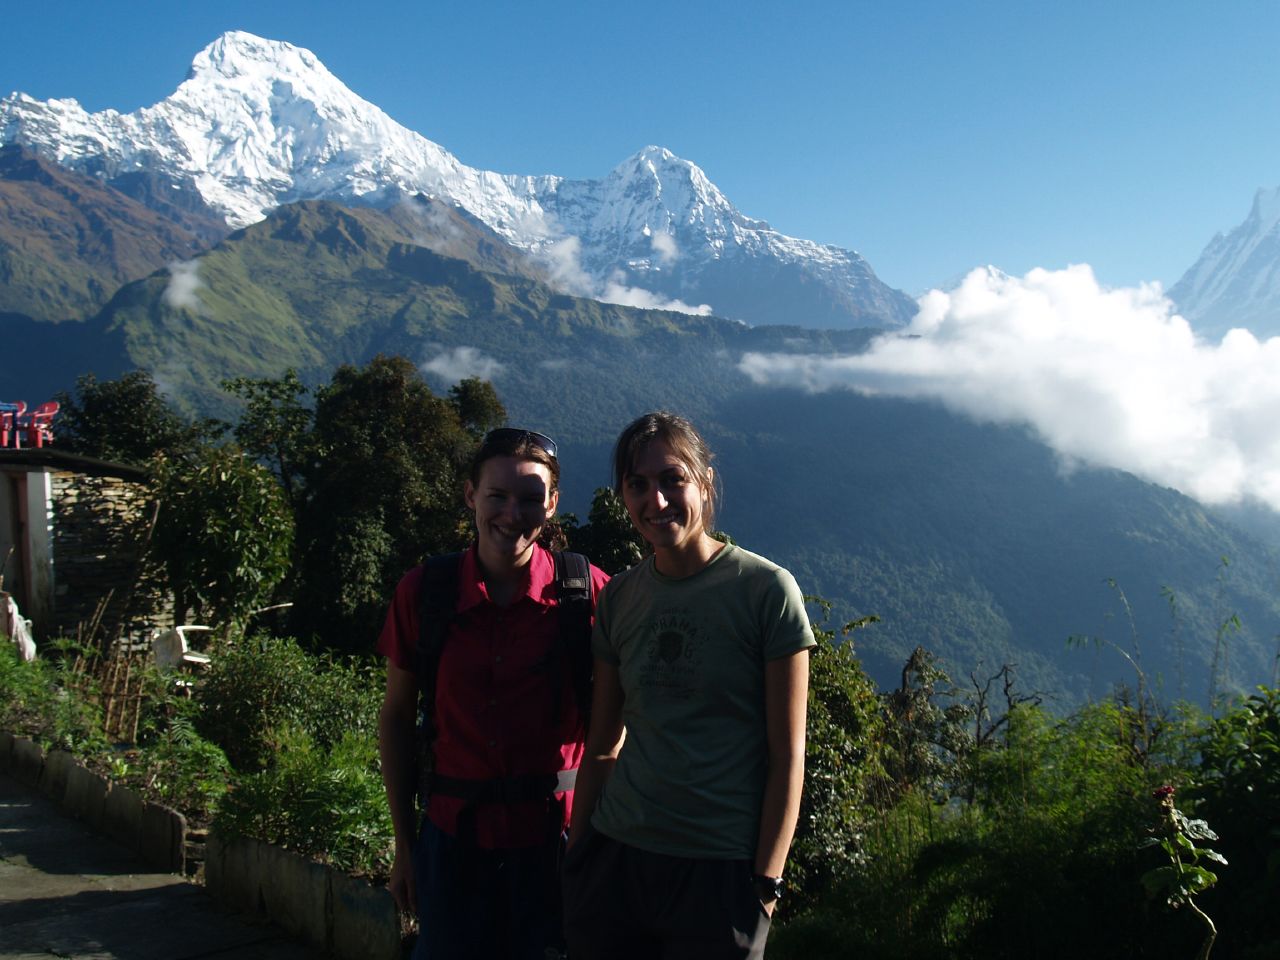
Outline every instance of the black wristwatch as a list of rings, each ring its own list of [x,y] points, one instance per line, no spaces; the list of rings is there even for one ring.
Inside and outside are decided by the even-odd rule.
[[[785,891],[785,881],[780,877],[773,877],[757,874],[752,874],[752,881],[761,903],[766,904],[776,901],[782,897]]]

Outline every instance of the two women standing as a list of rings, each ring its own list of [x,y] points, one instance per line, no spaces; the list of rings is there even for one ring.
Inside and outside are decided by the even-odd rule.
[[[761,957],[798,813],[803,769],[808,650],[814,643],[799,589],[790,574],[765,559],[711,537],[716,488],[711,452],[688,420],[658,412],[629,424],[614,448],[614,480],[634,525],[653,550],[650,556],[609,583],[592,567],[594,683],[589,732],[583,756],[581,715],[562,699],[558,722],[540,723],[527,701],[548,702],[547,689],[571,687],[568,663],[552,656],[550,619],[531,615],[551,603],[550,559],[536,543],[558,499],[558,464],[534,453],[527,440],[484,457],[495,434],[539,437],[522,431],[496,431],[485,440],[464,494],[477,520],[477,543],[462,559],[456,623],[450,624],[434,689],[434,758],[437,781],[551,776],[551,787],[566,787],[565,772],[577,766],[576,795],[557,789],[539,803],[513,787],[475,802],[431,794],[421,835],[415,839],[411,790],[412,732],[421,676],[410,649],[422,567],[404,577],[378,647],[390,660],[382,723],[383,761],[398,845],[391,890],[403,907],[416,900],[423,930],[415,957],[541,957],[541,947],[553,944],[545,920],[529,916],[529,903],[544,911],[547,869],[554,871],[559,836],[546,827],[549,807],[571,814],[570,846],[563,863],[564,925],[572,958]],[[511,704],[499,725],[488,725],[486,709],[499,698]],[[502,669],[492,659],[515,657]],[[495,941],[490,928],[508,931]]]

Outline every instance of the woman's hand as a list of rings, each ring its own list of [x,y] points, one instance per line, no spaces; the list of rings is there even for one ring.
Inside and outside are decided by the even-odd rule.
[[[412,850],[407,846],[397,845],[389,880],[388,888],[397,907],[403,912],[416,916],[417,899],[412,866]]]

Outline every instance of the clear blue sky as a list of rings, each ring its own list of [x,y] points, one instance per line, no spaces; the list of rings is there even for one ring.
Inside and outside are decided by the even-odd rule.
[[[0,21],[0,96],[16,89],[40,98],[74,97],[88,108],[130,111],[163,98],[181,81],[194,54],[226,29],[242,29],[309,48],[353,90],[473,166],[511,173],[598,177],[647,143],[659,144],[698,164],[741,210],[790,234],[859,250],[885,280],[914,294],[986,262],[1018,275],[1035,266],[1090,263],[1107,285],[1176,281],[1214,233],[1243,221],[1255,190],[1280,184],[1280,2],[1114,0],[951,2],[828,0],[781,2],[485,2],[346,2],[269,0],[186,3],[98,2],[9,3]]]

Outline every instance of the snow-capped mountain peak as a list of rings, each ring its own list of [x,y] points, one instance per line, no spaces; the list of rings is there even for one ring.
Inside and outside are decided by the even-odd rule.
[[[470,168],[437,144],[395,122],[384,111],[350,91],[310,50],[240,31],[225,32],[196,55],[186,78],[168,99],[126,115],[110,109],[89,114],[74,100],[37,101],[18,92],[0,101],[0,142],[18,142],[67,167],[109,180],[141,170],[193,189],[234,228],[258,221],[277,206],[310,198],[386,205],[408,194],[425,194],[465,210],[511,244],[536,256],[573,256],[557,271],[576,293],[605,297],[609,289],[641,283],[660,288],[668,298],[710,304],[719,312],[756,322],[772,319],[756,310],[761,296],[744,294],[751,282],[707,279],[734,261],[734,270],[793,277],[830,317],[798,317],[816,325],[901,324],[914,310],[911,300],[881,284],[857,253],[786,236],[740,213],[698,166],[659,146],[646,146],[598,181],[506,175]]]
[[[1227,234],[1215,234],[1197,261],[1169,291],[1169,295],[1200,334],[1216,339],[1233,327],[1247,327],[1260,336],[1280,334],[1280,191],[1279,187],[1272,190],[1257,190],[1247,219]]]

